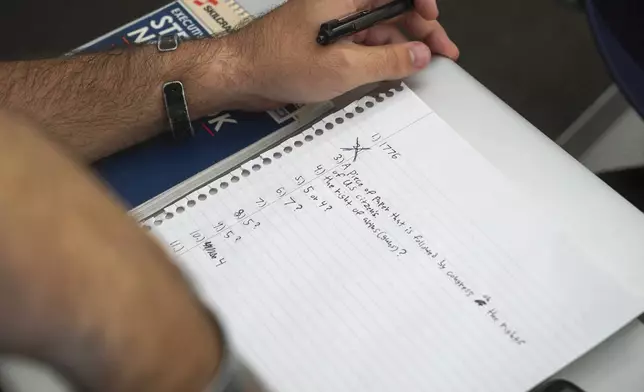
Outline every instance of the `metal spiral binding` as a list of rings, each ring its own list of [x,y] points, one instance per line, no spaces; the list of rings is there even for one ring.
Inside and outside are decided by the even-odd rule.
[[[366,111],[370,110],[386,99],[394,96],[396,91],[404,91],[400,83],[394,85],[387,83],[380,88],[340,110],[319,121],[324,125],[316,128],[310,127],[300,133],[284,141],[278,145],[253,158],[248,160],[235,169],[225,174],[169,205],[151,217],[141,222],[142,227],[149,231],[154,226],[161,226],[164,221],[172,219],[177,215],[182,214],[189,208],[193,208],[198,204],[236,184],[257,172],[261,171],[262,167],[269,165],[275,160],[281,159],[322,136],[326,133],[340,126]]]

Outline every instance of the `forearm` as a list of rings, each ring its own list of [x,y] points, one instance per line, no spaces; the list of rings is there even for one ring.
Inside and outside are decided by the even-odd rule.
[[[165,82],[179,80],[184,84],[191,114],[195,118],[234,106],[236,98],[232,96],[232,80],[238,78],[238,52],[231,44],[232,39],[223,38],[218,40],[210,39],[182,43],[176,52],[160,53],[153,45],[105,53],[85,55],[64,59],[0,63],[0,110],[20,113],[38,122],[51,137],[86,159],[94,160],[139,142],[169,128],[162,97],[162,86]]]
[[[178,272],[165,255],[125,214],[85,172],[36,135],[30,126],[16,123],[0,116],[0,351],[30,356],[49,362],[85,391],[199,391],[211,380],[220,357],[218,335]]]

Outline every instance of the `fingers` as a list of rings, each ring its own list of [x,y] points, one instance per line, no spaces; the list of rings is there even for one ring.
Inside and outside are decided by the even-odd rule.
[[[350,65],[346,73],[350,88],[374,82],[386,80],[395,80],[407,77],[426,67],[430,60],[431,53],[428,47],[420,42],[408,42],[374,46],[353,45],[344,48]],[[392,35],[384,29],[377,29],[372,34],[373,42],[383,42],[387,40],[398,40],[398,36]]]
[[[440,54],[457,61],[460,54],[458,48],[448,36],[441,24],[435,20],[439,14],[436,0],[414,0],[415,11],[396,18],[392,20],[387,24],[402,23],[408,32],[410,36],[423,42],[429,46],[432,52]],[[383,5],[392,0],[353,0],[359,9],[372,8]]]
[[[411,36],[423,42],[428,45],[432,52],[440,54],[455,60],[459,57],[460,53],[458,48],[452,40],[448,36],[445,30],[438,21],[427,21],[422,16],[417,13],[410,13],[403,19],[403,26]]]
[[[436,0],[415,0],[414,5],[415,11],[426,20],[429,21],[437,19],[439,15],[439,13],[437,5]]]
[[[404,43],[408,41],[405,36],[401,33],[399,29],[391,25],[378,25],[357,34],[353,36],[353,42],[364,45],[371,46],[394,44]]]

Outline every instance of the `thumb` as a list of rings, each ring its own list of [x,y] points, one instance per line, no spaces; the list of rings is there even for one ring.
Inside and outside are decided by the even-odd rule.
[[[418,42],[407,42],[407,43],[372,46],[353,45],[352,56],[354,57],[350,63],[353,66],[347,70],[351,75],[350,79],[357,85],[363,85],[368,83],[386,80],[395,80],[407,77],[423,69],[429,64],[431,57],[430,49],[424,43]]]

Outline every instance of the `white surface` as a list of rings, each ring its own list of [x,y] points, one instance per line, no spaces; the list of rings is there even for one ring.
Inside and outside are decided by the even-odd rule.
[[[591,147],[581,158],[581,162],[590,170],[597,173],[597,172],[634,167],[639,167],[644,166],[644,122],[632,108],[630,108],[609,127],[601,138],[595,143]]]
[[[225,176],[165,208],[165,212],[145,222],[154,234],[176,254],[179,266],[192,278],[205,302],[210,304],[227,327],[234,346],[273,391],[357,391],[428,390],[512,392],[530,389],[603,341],[640,314],[640,298],[625,291],[586,261],[591,255],[573,246],[509,181],[410,90],[404,88],[378,103],[371,97],[361,99]],[[357,143],[370,150],[357,156],[343,149]],[[262,162],[281,153],[270,165]],[[474,300],[489,301],[480,307]]]
[[[446,59],[437,59],[424,71],[409,80],[408,84],[422,98],[466,140],[511,181],[524,191],[525,196],[531,198],[542,205],[551,217],[556,217],[558,227],[570,236],[581,249],[589,250],[595,255],[597,264],[631,290],[644,294],[644,226],[644,215],[626,201],[534,127],[496,97],[458,66]]]
[[[625,286],[641,293],[644,289],[644,230],[644,218],[642,214],[546,137],[456,65],[446,59],[432,62],[429,70],[417,75],[408,82],[415,92],[427,102],[469,142],[512,181],[522,187],[526,194],[541,201],[552,216],[559,217],[560,226],[581,246],[597,255],[596,263]],[[608,384],[620,385],[624,389],[615,388],[611,391],[644,391],[644,381],[641,370],[644,366],[644,352],[637,349],[623,351],[623,347],[641,347],[644,343],[644,328],[635,321],[626,330],[570,368],[575,381],[586,386],[588,392],[603,392]],[[634,365],[615,370],[614,363],[625,363],[632,359]],[[602,383],[596,381],[604,376]]]

